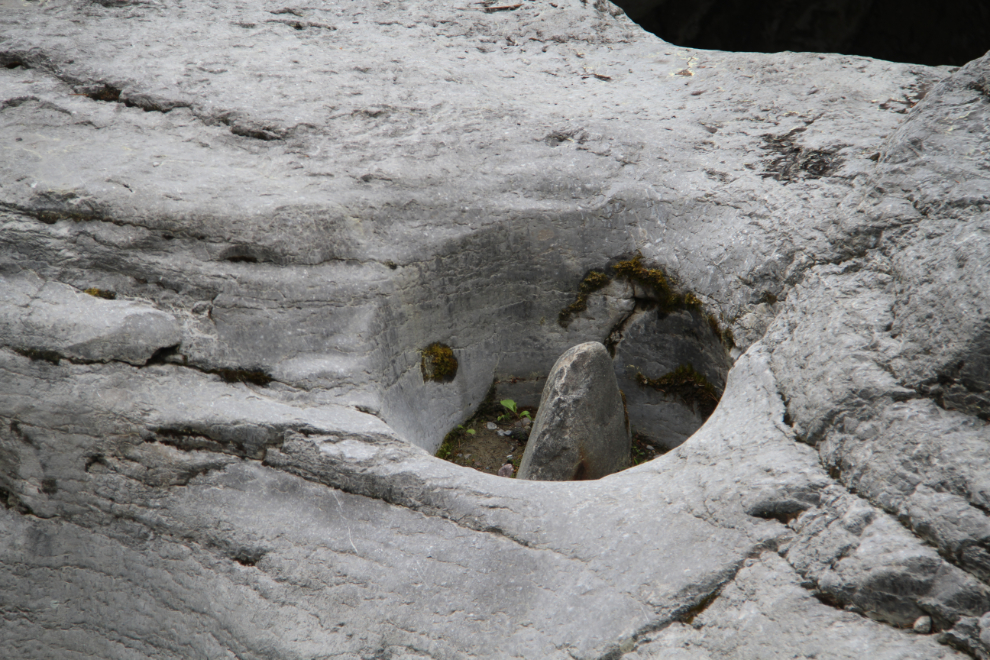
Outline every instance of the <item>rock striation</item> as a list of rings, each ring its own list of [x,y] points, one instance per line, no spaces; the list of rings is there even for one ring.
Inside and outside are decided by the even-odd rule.
[[[611,358],[603,344],[596,342],[587,342],[570,348],[561,355],[549,373],[536,416],[516,478],[529,480],[556,481],[598,479],[629,467],[631,446],[629,422],[615,377]]]
[[[647,34],[606,1],[536,0],[505,5],[398,2],[239,4],[0,0],[0,602],[0,649],[11,658],[543,658],[557,660],[613,658],[980,658],[986,656],[990,588],[988,375],[990,220],[990,58],[979,58],[956,70],[838,55],[729,53],[678,48]],[[487,476],[432,457],[447,431],[468,419],[489,394],[532,404],[564,350],[592,340],[613,348],[612,371],[629,380],[631,425],[671,419],[665,455],[601,480],[549,482]],[[634,279],[587,277],[629,263],[665,273],[686,304],[670,307]],[[699,374],[721,397],[713,412],[662,389],[673,374]]]

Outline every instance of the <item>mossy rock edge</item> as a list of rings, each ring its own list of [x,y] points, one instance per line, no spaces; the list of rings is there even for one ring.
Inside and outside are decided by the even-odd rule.
[[[450,382],[455,378],[458,368],[458,362],[450,346],[439,343],[433,343],[422,351],[421,368],[424,382],[432,381],[437,382]]]
[[[721,397],[721,393],[703,374],[699,372],[691,364],[681,364],[672,371],[652,380],[640,372],[636,377],[637,382],[642,386],[654,389],[664,394],[678,398],[688,406],[697,405],[699,412],[707,419],[714,411]]]
[[[560,311],[558,317],[558,324],[566,330],[576,315],[586,310],[590,295],[604,288],[614,279],[621,280],[638,285],[650,294],[652,305],[663,315],[683,310],[704,314],[714,333],[721,341],[728,351],[734,347],[734,338],[730,329],[722,326],[714,315],[705,312],[702,301],[691,291],[682,293],[677,290],[675,280],[664,272],[662,268],[649,268],[642,263],[642,255],[637,254],[630,259],[619,261],[604,269],[594,269],[587,272],[580,282],[575,301]]]

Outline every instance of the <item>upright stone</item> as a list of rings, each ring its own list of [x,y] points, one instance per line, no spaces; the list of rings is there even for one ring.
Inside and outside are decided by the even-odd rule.
[[[542,394],[539,410],[517,475],[518,479],[557,481],[596,479],[629,467],[631,438],[622,400],[609,354],[600,342],[588,342],[570,348],[557,360],[550,373]]]

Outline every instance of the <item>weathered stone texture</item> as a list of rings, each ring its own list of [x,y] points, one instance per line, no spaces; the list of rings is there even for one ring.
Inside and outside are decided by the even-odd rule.
[[[597,342],[587,342],[568,349],[555,363],[548,376],[519,469],[518,479],[556,481],[598,479],[629,467],[631,446],[629,423],[615,377],[611,360],[604,346]]]
[[[608,2],[537,0],[494,12],[480,5],[402,2],[291,5],[0,0],[0,555],[0,650],[14,658],[701,658],[948,658],[984,654],[988,586],[988,301],[987,58],[954,71],[836,55],[723,53],[675,48],[641,31]],[[614,373],[656,379],[687,362],[724,395],[707,421],[689,406],[627,382],[632,426],[663,418],[672,430],[663,457],[597,481],[549,483],[482,475],[431,457],[446,432],[469,417],[495,383],[497,396],[534,399],[563,350],[588,341],[611,343]],[[557,321],[590,271],[638,256],[698,298],[693,311],[650,316],[651,300],[623,281],[595,290],[565,328]],[[422,350],[435,343],[451,347],[459,368],[450,382],[423,380]],[[717,341],[709,316],[737,337],[735,352]],[[910,632],[923,615],[932,619],[931,635]]]

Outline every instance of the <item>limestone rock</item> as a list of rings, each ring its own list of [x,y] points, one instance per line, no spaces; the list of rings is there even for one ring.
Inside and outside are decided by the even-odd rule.
[[[662,315],[651,309],[636,316],[628,322],[616,351],[614,366],[620,389],[625,393],[631,426],[654,444],[666,449],[678,446],[698,429],[713,412],[722,391],[731,362],[728,351],[702,314],[696,311],[681,311]],[[683,396],[672,387],[665,391],[643,381],[655,382],[678,369],[688,367],[702,376],[713,387],[712,396]]]
[[[676,623],[661,631],[647,635],[647,641],[627,657],[631,660],[697,660],[750,658],[764,660],[785,660],[796,657],[826,657],[833,660],[858,660],[867,656],[884,660],[932,660],[964,657],[928,638],[908,640],[900,632],[855,614],[827,607],[813,597],[801,586],[802,580],[785,562],[773,553],[766,553],[757,558],[746,560],[732,582],[725,587],[712,605],[702,610],[688,623]],[[807,626],[800,633],[788,623],[796,620]]]
[[[133,301],[100,299],[99,295],[112,296],[94,287],[90,294],[56,282],[45,282],[29,271],[7,275],[0,274],[0,343],[50,361],[66,358],[84,361],[121,361],[143,366],[159,349],[177,346],[182,338],[181,328],[174,317],[149,305]]]
[[[519,469],[518,479],[558,481],[598,479],[623,469],[629,465],[631,441],[629,428],[621,395],[615,379],[611,359],[603,345],[595,341],[571,347],[559,357],[549,375]]]
[[[956,70],[828,54],[695,51],[660,42],[604,1],[538,0],[496,11],[470,3],[376,3],[234,4],[0,0],[0,526],[0,649],[15,658],[475,658],[967,658],[982,652],[988,585],[988,296],[987,137],[990,61],[984,57]],[[696,369],[725,393],[707,421],[686,415],[664,456],[598,481],[546,482],[499,478],[440,461],[430,454],[493,393],[529,405],[566,348],[605,341],[652,380],[716,348]],[[588,275],[634,255],[660,267],[738,334],[744,353],[727,357],[698,319],[679,317],[649,327],[642,290],[618,281],[593,291],[567,327],[558,322]],[[453,378],[423,381],[423,349],[449,345],[459,362]],[[920,616],[931,616],[934,636],[904,629]],[[646,428],[648,400],[631,417]]]

